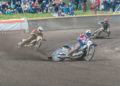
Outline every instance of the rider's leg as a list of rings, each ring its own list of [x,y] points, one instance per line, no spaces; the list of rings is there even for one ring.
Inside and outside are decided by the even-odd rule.
[[[83,53],[83,51],[86,47],[87,46],[81,43],[80,46],[77,47],[76,52],[79,48],[79,51],[77,52],[72,54],[72,56],[82,55]]]
[[[30,35],[29,38],[22,43],[21,46],[26,45],[24,44],[29,43],[37,37],[34,35]]]
[[[69,51],[68,50],[67,56],[71,55],[72,53],[79,49],[80,45],[81,44],[77,43],[74,48]]]
[[[91,35],[93,36],[97,33],[101,32],[100,31],[100,29],[98,29]]]
[[[107,33],[107,37],[109,37],[111,33],[109,30],[106,30],[103,32]]]
[[[108,38],[110,36],[111,32],[110,33],[110,28],[107,29]]]

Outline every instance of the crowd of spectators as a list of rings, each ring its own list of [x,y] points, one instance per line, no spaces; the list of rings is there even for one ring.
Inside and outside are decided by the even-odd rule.
[[[1,5],[0,6],[0,13],[5,14],[20,13],[36,13],[40,12],[42,13],[47,12],[45,13],[50,12],[58,12],[60,16],[61,14],[62,16],[62,12],[69,14],[72,14],[74,8],[74,4],[73,1],[71,1],[68,3],[65,2],[61,0],[62,1],[48,0],[25,0],[25,1],[23,4],[21,0],[12,0],[12,2],[5,2]]]
[[[120,3],[120,0],[68,0],[70,1],[66,3],[64,0],[58,0],[60,1],[52,0],[22,0],[25,2],[23,2],[20,0],[10,0],[6,2],[5,2],[0,5],[0,13],[5,14],[10,14],[10,15],[14,13],[36,13],[40,12],[42,13],[47,12],[45,13],[50,12],[57,12],[59,16],[63,16],[65,14],[74,15],[74,10],[84,10],[82,11],[86,12],[88,5],[87,3],[90,2],[88,3],[92,3],[91,4],[90,8],[93,9],[97,10],[98,11],[102,10],[103,11],[111,11],[109,10],[115,11],[115,7],[116,9]]]
[[[120,0],[93,0],[91,5],[91,9],[93,9],[93,8],[98,10],[96,11],[101,11],[99,10],[106,11],[113,11],[114,12],[116,8],[118,8],[120,5]],[[119,10],[120,12],[120,9]]]

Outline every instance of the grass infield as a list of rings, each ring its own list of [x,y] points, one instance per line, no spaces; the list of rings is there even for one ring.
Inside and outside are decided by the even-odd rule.
[[[34,13],[36,14],[28,13],[23,13],[21,14],[14,14],[10,15],[4,14],[0,14],[0,20],[7,19],[13,19],[26,18],[30,19],[28,18],[32,19],[30,18],[37,18],[35,19],[40,18],[51,18],[49,17],[53,18],[55,17],[50,14],[52,13]],[[74,12],[76,16],[85,16],[83,15],[87,16],[88,14],[88,16],[91,15],[95,15],[94,12],[95,11],[89,10],[87,12],[79,11],[74,11]],[[111,14],[115,14],[113,12],[109,12],[99,11],[98,10],[97,15],[102,15],[106,14],[104,15],[109,14],[107,15]],[[67,15],[65,16],[69,16],[71,15]]]

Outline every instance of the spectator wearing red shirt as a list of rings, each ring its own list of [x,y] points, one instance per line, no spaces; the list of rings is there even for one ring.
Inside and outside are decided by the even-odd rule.
[[[83,12],[86,12],[87,8],[87,3],[86,5],[87,1],[88,0],[82,0],[82,2]]]
[[[97,9],[99,12],[100,8],[100,0],[97,0]]]

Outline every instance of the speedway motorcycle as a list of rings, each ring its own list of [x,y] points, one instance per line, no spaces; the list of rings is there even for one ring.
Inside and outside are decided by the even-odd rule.
[[[26,42],[26,39],[22,39],[19,43],[18,41],[17,48],[31,48],[36,50],[39,49],[42,43],[42,41],[43,41],[45,40],[41,38],[43,37],[39,36],[37,38],[29,43],[24,44],[26,45],[21,45],[25,40]]]
[[[87,45],[83,48],[85,49],[81,49],[81,48],[76,51],[71,54],[73,55],[68,56],[66,55],[68,52],[69,51],[74,48],[72,47],[74,46],[66,44],[64,45],[60,48],[53,52],[52,56],[52,60],[55,61],[64,61],[66,59],[72,59],[70,60],[77,59],[81,59],[85,61],[89,61],[92,60],[93,56],[94,56],[95,48],[97,45],[95,44],[94,44],[91,40],[87,41]]]
[[[92,35],[93,40],[94,39],[97,38],[109,38],[111,32],[106,30],[104,30],[104,28],[102,26],[103,22],[100,21],[99,23],[98,21],[99,29],[95,30],[93,34]]]

